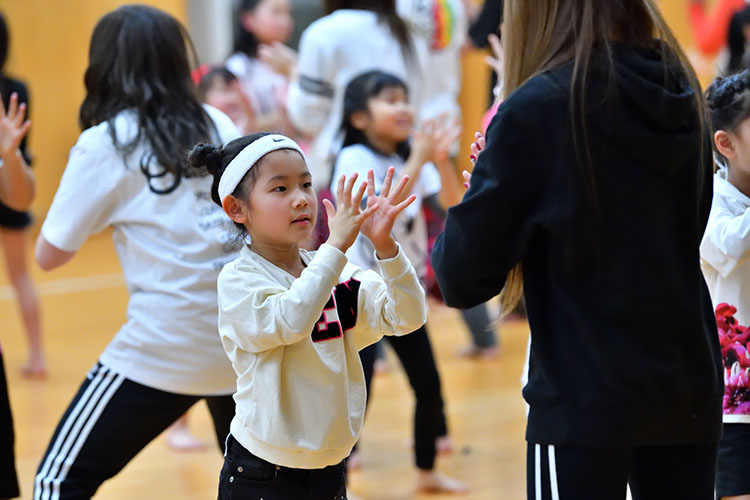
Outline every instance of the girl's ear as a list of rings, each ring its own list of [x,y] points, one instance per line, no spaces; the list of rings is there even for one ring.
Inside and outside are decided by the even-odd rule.
[[[229,194],[223,201],[223,209],[230,219],[238,223],[245,224],[249,220],[247,211],[245,209],[241,201]]]
[[[350,116],[350,122],[355,129],[359,130],[364,130],[367,126],[369,122],[369,115],[367,111],[362,110],[354,112]]]
[[[717,130],[714,135],[714,141],[716,148],[721,155],[728,159],[733,159],[736,155],[734,142],[732,136],[724,130]]]

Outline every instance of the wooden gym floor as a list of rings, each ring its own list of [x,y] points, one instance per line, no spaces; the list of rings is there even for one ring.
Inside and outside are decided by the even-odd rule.
[[[50,374],[45,381],[22,379],[19,368],[26,356],[25,337],[11,287],[4,273],[0,277],[0,333],[16,429],[16,452],[23,499],[31,499],[33,475],[56,424],[89,368],[124,320],[127,295],[109,233],[104,233],[89,240],[71,262],[51,273],[42,273],[32,261],[32,241],[28,241],[30,266],[42,303],[43,333]],[[525,499],[525,411],[520,393],[519,379],[525,354],[528,330],[525,322],[504,323],[501,327],[502,350],[498,359],[490,361],[458,359],[454,351],[467,342],[468,335],[456,311],[432,303],[428,323],[443,382],[449,425],[455,449],[452,455],[438,457],[437,470],[469,482],[472,491],[464,497],[474,500]],[[395,358],[389,353],[389,372],[376,375],[372,400],[361,443],[363,469],[350,477],[349,491],[360,499],[377,500],[437,499],[453,497],[414,494],[415,474],[410,443],[413,401],[407,381]],[[203,500],[216,498],[216,485],[222,458],[213,440],[208,450],[178,453],[168,448],[162,435],[137,456],[118,476],[103,485],[96,498],[101,500],[160,499]],[[195,434],[210,442],[212,433],[207,410],[202,402],[190,411],[190,425]]]

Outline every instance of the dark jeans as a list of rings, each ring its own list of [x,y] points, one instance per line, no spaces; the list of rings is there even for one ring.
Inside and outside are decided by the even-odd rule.
[[[346,500],[346,474],[344,462],[320,469],[296,469],[279,466],[257,457],[247,450],[230,435],[227,440],[227,445],[224,464],[220,474],[218,500]]]
[[[527,500],[626,500],[626,484],[630,485],[633,500],[661,500],[668,499],[691,500],[714,500],[714,479],[716,471],[717,444],[669,446],[652,446],[621,449],[570,447],[559,447],[529,443],[527,450]]]
[[[218,443],[223,449],[235,408],[232,395],[205,397],[170,393],[136,383],[98,363],[92,369],[58,424],[35,477],[34,499],[47,498],[54,490],[60,493],[51,498],[62,500],[82,500],[91,498],[102,483],[114,476],[142,449],[199,400],[205,399],[212,417]]]

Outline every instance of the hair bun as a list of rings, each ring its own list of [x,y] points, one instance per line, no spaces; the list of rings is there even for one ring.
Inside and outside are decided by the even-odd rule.
[[[188,156],[188,164],[195,169],[199,169],[204,166],[212,176],[220,175],[222,169],[223,159],[222,149],[212,144],[204,143],[199,143],[190,152]]]

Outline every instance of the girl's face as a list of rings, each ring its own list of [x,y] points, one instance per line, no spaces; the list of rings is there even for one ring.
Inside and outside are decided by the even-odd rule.
[[[221,78],[215,78],[206,92],[204,99],[205,103],[218,109],[228,115],[235,124],[242,121],[244,117],[244,110],[242,104],[242,98],[240,93],[239,82],[235,80],[231,82],[226,82]]]
[[[292,14],[291,5],[289,0],[261,0],[254,9],[243,13],[242,24],[245,30],[254,34],[260,43],[267,44],[271,44],[275,42],[286,42],[291,35],[294,27],[294,22]]]
[[[253,168],[259,168],[254,184],[247,199],[241,201],[245,219],[244,223],[254,243],[279,247],[300,245],[312,235],[317,215],[317,197],[312,185],[311,175],[302,157],[295,150],[279,150],[268,154]]]
[[[739,125],[735,131],[728,134],[731,139],[733,147],[733,152],[732,156],[728,156],[732,169],[737,169],[746,175],[750,175],[750,118],[747,118]]]
[[[363,131],[370,141],[375,144],[379,142],[385,142],[394,147],[409,138],[413,124],[413,107],[409,104],[406,90],[399,86],[385,87],[380,93],[368,100],[368,112],[361,115],[360,123],[353,123],[356,127]]]

